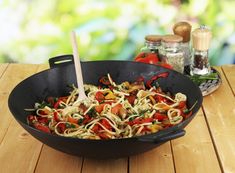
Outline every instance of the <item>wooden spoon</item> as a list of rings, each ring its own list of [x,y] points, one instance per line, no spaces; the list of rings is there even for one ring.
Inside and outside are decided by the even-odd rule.
[[[73,52],[73,56],[74,60],[75,70],[77,82],[78,87],[79,91],[79,96],[76,102],[82,101],[83,100],[88,99],[86,95],[85,94],[84,88],[83,79],[82,73],[80,60],[78,52],[78,48],[76,38],[76,34],[73,30],[71,33],[71,37]]]

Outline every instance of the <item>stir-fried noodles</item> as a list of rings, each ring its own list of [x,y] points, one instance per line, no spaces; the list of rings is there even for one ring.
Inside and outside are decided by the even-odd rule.
[[[174,96],[167,92],[163,92],[160,86],[152,86],[152,83],[160,77],[167,77],[168,73],[163,73],[152,77],[152,78],[144,84],[144,79],[140,78],[131,83],[126,81],[120,84],[116,84],[112,79],[109,74],[99,79],[100,84],[99,86],[89,85],[84,85],[88,100],[77,101],[78,95],[78,88],[72,85],[72,92],[67,96],[55,98],[49,97],[41,103],[36,103],[34,113],[29,115],[27,118],[28,124],[41,131],[67,137],[72,137],[86,139],[105,139],[124,138],[153,133],[179,123],[192,114],[192,112],[186,107],[187,96],[181,93],[176,93]]]

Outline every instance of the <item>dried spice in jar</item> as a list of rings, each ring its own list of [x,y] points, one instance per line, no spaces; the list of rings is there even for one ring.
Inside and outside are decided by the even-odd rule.
[[[183,41],[182,42],[181,47],[184,53],[184,69],[185,73],[189,73],[190,71],[190,67],[192,63],[190,43],[191,27],[191,25],[187,22],[178,22],[173,26],[173,30],[174,34],[178,35],[183,37]]]
[[[177,35],[166,35],[162,37],[161,45],[160,53],[159,51],[161,61],[162,61],[172,66],[174,70],[179,71],[177,72],[183,73],[184,71],[184,53],[181,47],[181,44],[183,39],[181,36]]]
[[[194,30],[192,34],[192,39],[193,49],[193,63],[191,69],[191,75],[205,75],[209,74],[211,70],[209,62],[209,47],[212,36],[211,32],[207,27],[203,26],[201,26],[201,27]]]

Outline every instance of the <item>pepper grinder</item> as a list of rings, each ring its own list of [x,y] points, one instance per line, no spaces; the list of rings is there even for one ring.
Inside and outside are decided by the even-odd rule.
[[[183,40],[181,46],[182,51],[183,49],[184,55],[184,65],[185,73],[189,72],[190,70],[190,65],[192,64],[190,44],[191,27],[191,25],[187,22],[182,22],[184,21],[176,23],[173,27],[173,30],[174,34],[178,35],[183,37]]]
[[[192,33],[192,37],[193,55],[193,63],[191,67],[191,75],[206,75],[210,73],[211,71],[211,70],[208,58],[209,56],[209,50],[210,42],[212,37],[212,33],[211,32],[207,27],[203,25],[204,26],[200,26],[200,28],[195,29]]]

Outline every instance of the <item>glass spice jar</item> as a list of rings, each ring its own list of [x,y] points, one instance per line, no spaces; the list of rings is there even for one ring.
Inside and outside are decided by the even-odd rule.
[[[162,36],[158,35],[148,35],[146,36],[145,37],[145,46],[140,49],[141,52],[150,53],[155,53],[159,58],[159,49],[161,45],[161,40]]]
[[[174,34],[178,35],[183,37],[183,41],[182,42],[181,47],[184,52],[184,72],[188,74],[190,71],[190,67],[192,63],[190,43],[191,27],[191,25],[187,22],[182,21],[177,23],[173,26],[173,30]]]
[[[208,58],[209,56],[209,49],[210,41],[212,36],[211,32],[207,27],[203,26],[201,26],[201,27],[194,30],[192,34],[193,54],[193,63],[191,69],[191,75],[206,75],[210,73],[211,71],[211,69]]]
[[[160,53],[159,51],[161,61],[166,63],[172,66],[174,70],[179,71],[177,72],[183,73],[184,71],[184,53],[181,47],[182,42],[183,38],[181,36],[175,35],[166,35],[162,37],[161,46]]]

